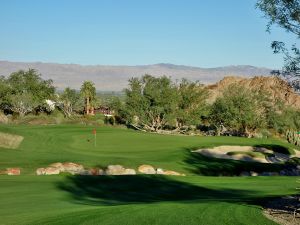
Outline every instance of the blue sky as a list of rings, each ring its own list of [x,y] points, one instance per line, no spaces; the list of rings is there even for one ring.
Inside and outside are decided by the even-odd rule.
[[[104,65],[140,65],[160,63],[168,63],[206,67],[213,67],[231,65],[250,65],[274,68],[280,68],[282,64],[282,56],[272,54],[270,47],[272,40],[281,40],[291,43],[296,43],[296,38],[280,29],[274,28],[271,34],[265,32],[267,22],[255,7],[256,0],[115,0],[0,0],[0,60],[32,62],[32,61],[66,63],[73,63],[89,65],[99,64]]]

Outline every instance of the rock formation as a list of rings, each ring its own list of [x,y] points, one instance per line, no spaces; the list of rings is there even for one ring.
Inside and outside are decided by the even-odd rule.
[[[294,92],[293,88],[285,81],[277,77],[268,77],[258,76],[251,78],[247,78],[230,76],[224,78],[220,81],[215,84],[207,86],[210,94],[209,102],[212,103],[218,97],[222,95],[222,91],[224,90],[232,84],[238,84],[250,89],[251,90],[263,90],[269,93],[271,98],[275,103],[275,100],[280,100],[285,103],[285,104],[295,108],[300,109],[300,95]]]

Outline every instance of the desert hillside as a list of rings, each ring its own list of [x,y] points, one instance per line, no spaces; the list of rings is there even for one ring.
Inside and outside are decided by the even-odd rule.
[[[246,78],[240,77],[230,76],[224,78],[220,81],[215,84],[207,86],[209,90],[210,94],[210,102],[213,102],[217,97],[221,95],[223,90],[233,83],[237,83],[248,88],[253,89],[264,90],[270,93],[273,100],[281,100],[286,103],[286,104],[296,108],[300,108],[300,96],[294,92],[287,82],[279,78],[274,76],[270,77],[256,76],[252,78]]]

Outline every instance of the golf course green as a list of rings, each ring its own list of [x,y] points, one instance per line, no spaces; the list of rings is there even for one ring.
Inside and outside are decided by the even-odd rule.
[[[271,148],[293,152],[294,147],[278,139],[254,139],[231,137],[200,137],[151,134],[122,128],[105,126],[97,128],[97,140],[94,144],[93,126],[65,125],[32,126],[0,125],[0,132],[19,135],[25,138],[17,149],[0,148],[0,169],[15,167],[21,168],[21,176],[0,175],[0,225],[29,224],[35,225],[60,224],[82,224],[86,225],[111,224],[133,225],[146,224],[185,224],[189,225],[198,224],[208,225],[225,224],[276,224],[264,217],[262,210],[262,204],[270,198],[297,193],[297,177],[243,177],[237,176],[243,170],[264,171],[275,171],[280,169],[281,165],[256,163],[219,159],[207,158],[191,151],[199,148],[223,145],[267,146]],[[105,167],[109,165],[119,164],[136,170],[139,165],[148,164],[168,170],[174,170],[188,175],[184,177],[156,175],[116,176],[83,176],[63,174],[59,175],[39,176],[35,175],[35,170],[56,162],[72,162],[81,164],[87,167]]]

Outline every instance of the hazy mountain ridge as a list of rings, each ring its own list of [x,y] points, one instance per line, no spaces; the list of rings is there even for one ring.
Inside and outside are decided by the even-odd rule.
[[[164,63],[150,65],[130,66],[91,65],[65,64],[51,63],[31,62],[33,63],[18,62],[0,61],[0,75],[6,76],[13,72],[21,69],[26,70],[29,68],[37,69],[42,75],[44,79],[52,79],[56,87],[60,89],[64,88],[68,86],[78,89],[84,80],[90,80],[94,82],[97,88],[97,89],[105,91],[117,91],[121,90],[127,86],[128,80],[132,77],[141,76],[145,74],[150,74],[154,76],[159,76],[164,75],[172,77],[173,80],[185,78],[193,81],[198,80],[204,84],[214,83],[229,75],[241,76],[247,78],[259,75],[269,76],[272,69],[251,66],[247,65],[237,66],[231,66],[211,68],[204,68],[181,65],[168,64]]]

